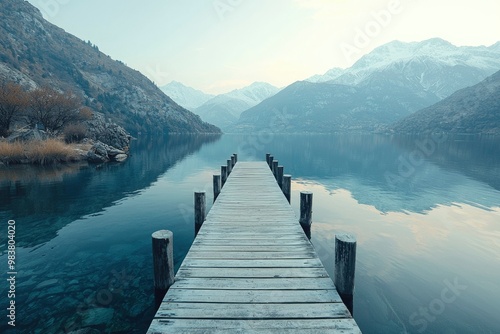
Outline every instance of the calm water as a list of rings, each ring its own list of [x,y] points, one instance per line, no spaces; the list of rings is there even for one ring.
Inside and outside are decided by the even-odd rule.
[[[500,333],[500,151],[500,138],[406,138],[371,135],[309,136],[225,136],[218,138],[182,137],[144,139],[134,143],[132,157],[124,163],[99,166],[72,166],[43,168],[15,167],[0,169],[1,266],[2,270],[1,309],[6,310],[8,300],[5,280],[7,269],[6,242],[7,220],[15,219],[17,248],[16,323],[17,333],[68,333],[79,328],[90,327],[102,333],[144,333],[153,315],[151,233],[162,228],[174,231],[174,248],[177,266],[181,263],[193,240],[194,231],[192,207],[193,191],[203,189],[207,190],[207,203],[212,203],[211,176],[219,172],[220,166],[231,154],[237,152],[240,160],[262,160],[267,152],[272,152],[293,178],[292,206],[297,213],[299,192],[306,189],[314,192],[312,241],[328,271],[332,276],[334,235],[340,231],[357,235],[358,247],[354,315],[363,333]],[[2,311],[0,332],[6,332],[6,311]]]

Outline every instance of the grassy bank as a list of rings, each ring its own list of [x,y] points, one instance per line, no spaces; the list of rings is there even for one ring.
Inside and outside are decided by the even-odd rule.
[[[6,164],[14,164],[27,163],[44,165],[63,162],[71,162],[81,160],[81,156],[78,152],[76,145],[69,145],[57,139],[48,139],[41,141],[19,142],[7,143],[9,142],[0,142],[0,161]]]

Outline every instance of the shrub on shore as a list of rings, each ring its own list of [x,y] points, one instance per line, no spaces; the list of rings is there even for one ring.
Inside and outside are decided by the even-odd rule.
[[[6,142],[0,142],[0,161],[7,164],[25,163],[29,163],[45,165],[61,162],[69,162],[79,160],[74,148],[59,140],[53,139],[48,139],[41,141],[17,142],[10,143]]]
[[[0,142],[0,161],[7,163],[19,163],[26,159],[24,144],[20,142],[15,142],[11,143],[7,142]]]

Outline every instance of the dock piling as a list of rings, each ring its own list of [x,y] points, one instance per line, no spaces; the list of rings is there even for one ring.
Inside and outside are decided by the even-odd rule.
[[[291,175],[284,175],[283,178],[283,185],[282,190],[289,203],[291,203]]]
[[[273,166],[272,170],[275,178],[277,182],[278,163],[278,160],[273,160]]]
[[[169,288],[174,282],[173,244],[173,233],[168,230],[161,230],[153,233],[152,238],[153,263],[154,273],[155,303],[155,308],[158,309],[164,296]]]
[[[236,158],[233,154],[233,156],[231,156],[231,170],[233,169],[236,163]]]
[[[203,190],[203,192],[195,192],[194,196],[195,216],[195,234],[196,236],[198,232],[203,224],[204,221],[206,216],[205,214],[206,204],[206,194]]]
[[[283,189],[283,183],[284,167],[282,166],[278,166],[277,175],[277,181],[280,188],[281,189]]]
[[[271,170],[271,171],[273,170],[273,166],[274,156],[272,155],[270,155],[269,160],[269,167]]]
[[[271,154],[270,153],[266,153],[266,161],[269,167],[270,167],[270,158]]]
[[[312,213],[313,193],[305,191],[300,193],[300,224],[309,239],[311,236]]]
[[[238,161],[238,154],[234,153],[233,155],[235,159],[235,163],[239,162]]]
[[[337,291],[351,313],[353,313],[353,298],[355,274],[356,250],[356,239],[353,235],[347,234],[338,234],[335,238],[335,272],[334,281]]]
[[[227,176],[228,178],[231,173],[232,171],[232,161],[233,160],[229,159],[227,161]]]
[[[221,189],[221,176],[219,175],[213,175],[213,201],[215,202],[217,198],[220,193]]]
[[[227,167],[228,166],[224,165],[222,166],[221,167],[221,188],[223,187],[226,182],[228,174],[227,176]]]

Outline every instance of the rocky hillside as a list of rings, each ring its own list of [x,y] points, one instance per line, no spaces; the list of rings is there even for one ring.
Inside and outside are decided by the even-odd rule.
[[[163,93],[154,83],[137,71],[131,69],[121,62],[113,59],[99,51],[97,46],[79,39],[45,20],[39,10],[24,0],[0,0],[0,79],[14,81],[31,88],[46,85],[65,91],[71,91],[81,97],[89,107],[102,113],[124,127],[133,134],[140,132],[193,133],[214,133],[221,132],[218,128],[202,121],[199,117],[178,105]]]
[[[458,91],[447,98],[431,106],[417,112],[409,116],[395,124],[392,129],[396,132],[410,133],[441,132],[451,133],[488,134],[500,135],[500,70],[478,84]]]

